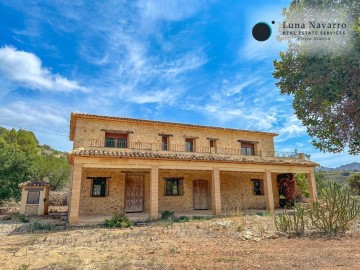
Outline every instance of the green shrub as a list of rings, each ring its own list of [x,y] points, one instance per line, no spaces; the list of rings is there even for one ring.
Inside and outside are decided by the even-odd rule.
[[[22,214],[18,214],[20,215],[17,215],[16,219],[21,222],[26,223],[30,222],[29,221],[29,219],[26,215]]]
[[[183,222],[189,222],[190,218],[186,216],[180,216],[178,219],[177,217],[175,221],[178,222],[182,223]]]
[[[40,222],[36,220],[35,222],[30,225],[30,230],[33,231],[42,230],[46,230],[50,231],[54,229],[55,225],[50,223],[46,223]]]
[[[161,213],[161,220],[175,220],[174,212],[172,211],[166,210],[162,212]]]
[[[123,211],[114,212],[111,219],[109,219],[105,220],[105,225],[106,227],[115,228],[127,228],[133,226],[133,222],[129,220],[129,218],[125,216],[125,212]]]
[[[348,178],[348,183],[350,187],[352,192],[356,195],[360,195],[360,173],[358,173],[353,175]]]

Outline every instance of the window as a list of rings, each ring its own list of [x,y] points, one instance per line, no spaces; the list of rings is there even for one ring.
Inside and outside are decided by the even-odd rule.
[[[183,183],[183,178],[166,178],[165,181],[165,196],[179,196],[183,195],[183,186],[182,181]]]
[[[107,192],[107,182],[105,177],[94,177],[92,183],[92,197],[105,197]]]
[[[128,134],[124,133],[106,133],[105,136],[105,147],[110,147],[123,148],[127,148],[127,140]]]
[[[212,139],[209,140],[210,148],[215,148],[216,146],[216,140]]]
[[[185,151],[188,152],[194,152],[194,139],[190,138],[186,138],[185,141]]]
[[[164,151],[170,150],[168,149],[169,143],[168,145],[169,137],[168,135],[162,135],[162,144],[161,149]]]
[[[39,204],[40,191],[28,191],[27,202],[27,204]]]
[[[261,179],[252,179],[253,185],[253,194],[256,195],[264,195],[263,180]]]
[[[251,155],[255,155],[254,146],[254,144],[248,143],[243,143],[242,141],[241,146],[241,154],[244,155],[250,156]]]

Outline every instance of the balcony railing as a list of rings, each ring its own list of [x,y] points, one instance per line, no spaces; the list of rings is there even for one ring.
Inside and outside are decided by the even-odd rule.
[[[124,149],[143,150],[155,152],[161,151],[164,152],[189,153],[195,153],[229,155],[252,156],[263,156],[260,151],[255,151],[251,149],[251,151],[238,148],[215,147],[203,146],[197,146],[193,145],[189,148],[189,144],[179,144],[157,143],[131,142],[120,140],[115,141],[103,139],[91,139],[83,143],[84,147],[97,148],[113,148]],[[303,159],[305,154],[293,152],[283,152],[269,151],[264,154],[265,157],[282,158],[292,158]]]
[[[281,152],[273,151],[269,151],[266,156],[268,157],[285,158],[301,158],[301,154],[300,153],[292,152]]]
[[[119,141],[119,139],[117,142],[115,141],[99,139],[90,139],[86,145],[89,147],[96,147],[121,148],[133,149],[142,150],[152,150],[152,147],[150,143],[136,142]]]
[[[203,153],[214,154],[231,155],[254,156],[261,156],[261,152],[252,150],[245,152],[238,148],[215,147],[203,146],[198,146],[186,144],[178,144],[158,143],[131,142],[116,140],[91,139],[84,143],[84,147],[97,148],[108,148],[131,149],[139,150],[158,151],[180,152],[183,153]]]

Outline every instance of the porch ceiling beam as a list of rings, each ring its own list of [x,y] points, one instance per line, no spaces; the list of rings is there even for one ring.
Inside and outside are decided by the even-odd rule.
[[[297,168],[287,167],[289,168],[279,169],[271,169],[271,172],[274,173],[308,173],[309,171],[309,169],[307,168]]]
[[[102,164],[90,163],[88,164],[83,164],[83,168],[100,168],[119,169],[141,169],[145,170],[146,169],[150,170],[151,169],[151,165],[144,165],[138,164],[140,165],[134,164],[127,164],[129,165],[123,164]]]
[[[223,171],[242,172],[265,172],[265,169],[259,168],[243,168],[227,167],[221,167],[219,169],[222,173]]]
[[[199,170],[212,171],[213,169],[213,167],[201,166],[188,166],[190,165],[185,166],[167,165],[161,165],[160,164],[159,169],[166,170]]]

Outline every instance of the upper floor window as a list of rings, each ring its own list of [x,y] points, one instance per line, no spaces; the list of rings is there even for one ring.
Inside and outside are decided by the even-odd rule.
[[[214,139],[209,139],[209,144],[210,148],[215,148],[216,146],[216,140]]]
[[[253,145],[253,143],[249,143],[241,142],[241,154],[244,155],[250,156],[251,155],[255,155],[254,143]]]
[[[106,133],[105,136],[105,147],[110,147],[123,148],[127,148],[128,142],[128,134],[124,133]]]
[[[194,139],[192,138],[186,138],[185,141],[185,151],[188,152],[194,152]]]
[[[165,151],[169,150],[169,136],[167,135],[161,135],[162,137],[162,141],[161,150]]]

